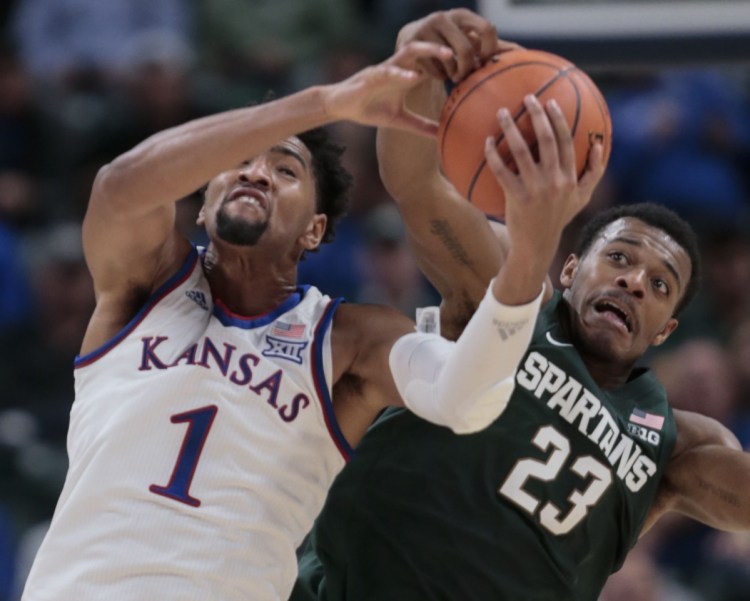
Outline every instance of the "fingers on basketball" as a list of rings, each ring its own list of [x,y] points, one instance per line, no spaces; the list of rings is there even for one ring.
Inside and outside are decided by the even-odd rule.
[[[452,91],[441,115],[438,137],[440,164],[446,176],[461,194],[487,214],[502,218],[504,213],[504,192],[488,167],[483,144],[489,134],[495,139],[498,154],[512,171],[518,172],[506,137],[496,118],[498,107],[507,107],[534,160],[539,161],[539,148],[529,112],[523,101],[526,95],[533,94],[543,106],[551,99],[556,99],[573,139],[570,159],[561,156],[560,160],[574,162],[577,178],[585,175],[590,150],[597,141],[602,146],[601,165],[605,167],[610,154],[612,130],[607,104],[602,93],[587,74],[562,57],[537,50],[516,49],[502,53],[466,78]],[[563,135],[557,127],[555,136]]]

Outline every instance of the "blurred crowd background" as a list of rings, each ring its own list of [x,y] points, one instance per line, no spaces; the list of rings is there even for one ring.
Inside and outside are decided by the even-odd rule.
[[[81,253],[80,226],[96,169],[153,133],[196,117],[289,93],[311,84],[335,81],[388,56],[401,25],[435,10],[476,4],[449,0],[6,0],[0,4],[0,374],[0,601],[17,601],[30,562],[54,508],[67,468],[65,440],[73,393],[72,363],[94,304],[91,281]],[[746,64],[731,62],[654,68],[593,65],[589,71],[607,96],[613,119],[614,141],[610,167],[592,203],[570,228],[558,260],[563,260],[578,229],[591,213],[609,205],[649,200],[666,204],[691,221],[699,231],[705,264],[704,288],[669,343],[645,358],[664,382],[674,406],[706,413],[730,427],[745,445],[750,445],[750,77]],[[389,303],[413,316],[415,307],[437,302],[435,293],[421,276],[406,245],[399,215],[378,178],[373,129],[338,123],[333,132],[348,149],[345,163],[355,176],[352,207],[334,243],[302,263],[299,279],[352,301]],[[750,583],[750,535],[719,534],[683,518],[665,520],[639,543],[623,569],[611,579],[601,601],[747,600]],[[179,201],[180,226],[198,245],[206,240],[193,223],[201,201],[197,194]]]

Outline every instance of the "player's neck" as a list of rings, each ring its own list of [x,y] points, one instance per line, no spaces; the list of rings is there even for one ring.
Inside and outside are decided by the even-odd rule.
[[[234,252],[223,250],[219,252],[211,245],[204,256],[204,269],[214,298],[220,300],[231,312],[247,317],[259,315],[269,312],[286,300],[297,288],[297,263],[290,259],[278,258],[274,261],[262,253],[252,252]]]
[[[573,310],[567,302],[562,302],[558,310],[561,327],[568,339],[573,342],[587,369],[592,378],[602,390],[611,390],[619,388],[626,384],[633,370],[634,364],[625,365],[612,359],[612,357],[599,354],[590,348],[584,341],[575,326]]]
[[[615,365],[612,361],[605,358],[593,357],[581,351],[581,356],[592,378],[602,390],[615,390],[625,385],[629,379],[633,366],[625,368],[619,365]]]

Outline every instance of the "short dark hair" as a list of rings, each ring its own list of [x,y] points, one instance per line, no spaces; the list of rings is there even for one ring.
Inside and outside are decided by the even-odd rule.
[[[675,315],[679,314],[689,303],[695,295],[700,285],[701,275],[701,260],[697,235],[691,225],[670,209],[660,204],[647,202],[632,204],[620,205],[604,210],[593,217],[581,230],[575,252],[578,257],[583,257],[587,252],[603,229],[612,222],[622,218],[634,218],[663,231],[679,244],[687,253],[691,263],[691,275],[683,295],[675,309]]]
[[[333,142],[325,128],[315,128],[296,135],[308,149],[312,157],[312,170],[316,188],[316,211],[327,215],[327,227],[321,242],[326,243],[330,242],[335,238],[337,224],[349,208],[349,192],[351,188],[353,179],[351,175],[344,167],[341,162],[341,157],[344,151],[344,147]]]

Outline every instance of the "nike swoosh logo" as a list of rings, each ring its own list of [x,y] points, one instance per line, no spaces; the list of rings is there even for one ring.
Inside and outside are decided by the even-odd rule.
[[[572,347],[573,345],[574,344],[560,342],[554,339],[551,335],[549,331],[546,334],[546,336],[547,340],[552,344],[559,347]]]

